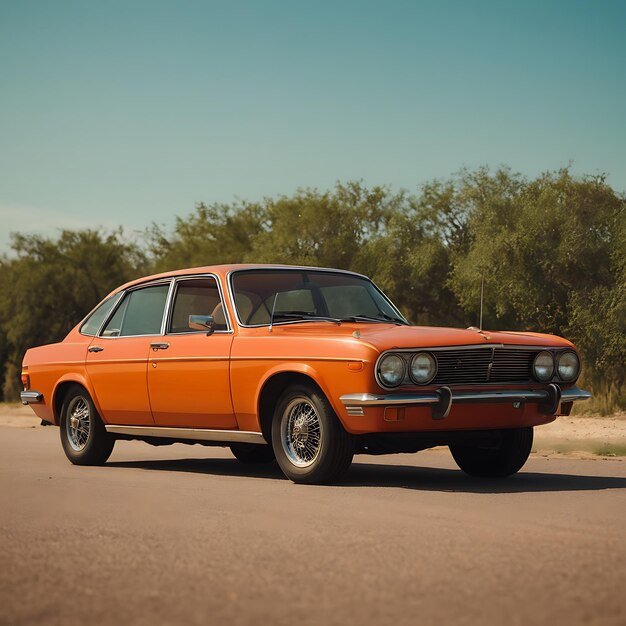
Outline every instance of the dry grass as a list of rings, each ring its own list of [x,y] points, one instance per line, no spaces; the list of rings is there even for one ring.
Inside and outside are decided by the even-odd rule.
[[[626,410],[626,398],[624,394],[624,386],[616,383],[593,383],[587,379],[581,379],[578,384],[579,387],[591,390],[594,395],[589,401],[575,403],[572,413],[574,415],[590,415],[611,416],[617,414]]]

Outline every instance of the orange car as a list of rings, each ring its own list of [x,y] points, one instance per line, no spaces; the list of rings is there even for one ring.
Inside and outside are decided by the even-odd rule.
[[[236,458],[245,463],[277,461],[285,475],[295,482],[316,483],[336,481],[349,466],[354,455],[411,452],[446,444],[461,469],[474,476],[507,476],[520,470],[530,453],[534,428],[570,411],[573,402],[592,396],[574,385],[581,369],[575,347],[565,339],[543,334],[411,326],[383,293],[366,276],[344,271],[311,267],[235,265],[188,269],[138,279],[113,291],[59,343],[28,349],[23,362],[21,399],[43,420],[59,425],[64,452],[73,464],[105,464],[117,439],[139,439],[157,446],[179,442],[229,446]]]

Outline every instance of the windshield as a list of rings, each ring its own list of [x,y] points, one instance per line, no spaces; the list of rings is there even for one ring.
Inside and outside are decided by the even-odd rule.
[[[324,271],[293,269],[254,269],[237,271],[232,275],[231,282],[238,318],[241,324],[252,326],[319,320],[407,324],[406,320],[384,295],[367,279],[353,274]]]

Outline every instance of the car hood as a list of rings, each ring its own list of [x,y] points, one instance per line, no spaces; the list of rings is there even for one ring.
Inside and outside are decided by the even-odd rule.
[[[496,344],[541,346],[552,347],[574,347],[571,343],[563,338],[548,334],[496,331],[435,327],[361,324],[350,325],[353,335],[371,344],[380,351],[392,349],[439,347],[443,346],[488,345]]]

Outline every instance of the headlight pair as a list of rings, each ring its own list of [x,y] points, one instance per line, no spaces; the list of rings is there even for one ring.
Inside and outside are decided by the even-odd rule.
[[[533,373],[536,379],[542,382],[546,382],[552,379],[556,368],[559,378],[565,382],[574,382],[578,376],[580,369],[580,363],[578,357],[575,352],[569,350],[561,352],[557,355],[556,362],[552,353],[545,350],[538,353],[535,358],[533,364]]]
[[[406,361],[398,355],[391,353],[382,358],[378,365],[378,374],[381,381],[386,387],[396,387],[400,385],[406,377],[407,365]],[[437,364],[434,357],[429,352],[419,352],[413,355],[408,365],[410,378],[413,383],[421,385],[427,384],[435,377],[437,370]]]

